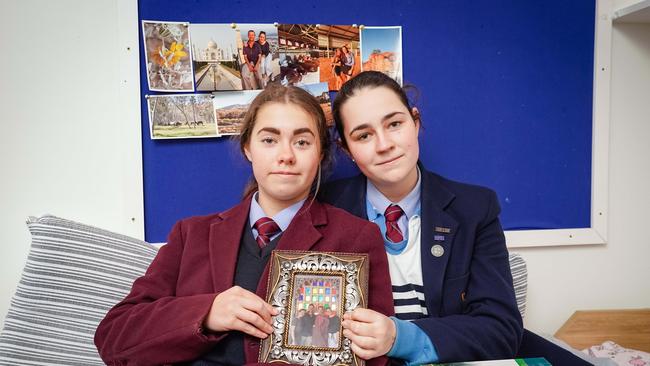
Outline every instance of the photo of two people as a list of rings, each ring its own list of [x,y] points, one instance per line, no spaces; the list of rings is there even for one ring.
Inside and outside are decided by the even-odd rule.
[[[272,24],[239,24],[236,29],[241,38],[241,46],[239,50],[242,62],[241,67],[242,85],[244,90],[264,89],[269,83],[278,79],[280,72],[280,67],[278,63],[279,52],[278,35],[278,29]]]
[[[258,90],[263,89],[270,82],[278,78],[280,71],[278,63],[278,30],[273,24],[193,24],[189,25],[192,38],[193,63],[195,71],[196,91],[219,91]]]
[[[349,25],[320,25],[318,28],[318,38],[320,54],[320,81],[328,83],[329,90],[338,91],[343,84],[361,71],[360,52],[360,36],[358,27]]]

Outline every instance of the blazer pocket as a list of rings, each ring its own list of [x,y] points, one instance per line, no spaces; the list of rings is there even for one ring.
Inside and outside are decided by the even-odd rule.
[[[445,280],[443,285],[442,304],[443,315],[461,314],[463,312],[464,306],[465,293],[467,286],[470,274],[468,273],[461,276],[448,279]]]

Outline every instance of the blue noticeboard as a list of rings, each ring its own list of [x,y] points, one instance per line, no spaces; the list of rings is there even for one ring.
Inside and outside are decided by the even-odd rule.
[[[184,21],[195,23],[292,23],[402,25],[403,73],[405,83],[415,85],[420,91],[416,103],[422,114],[424,129],[421,134],[421,160],[429,169],[449,178],[490,187],[497,191],[502,208],[501,220],[505,230],[577,228],[590,227],[595,1],[415,1],[397,2],[381,0],[371,3],[343,1],[313,2],[288,0],[260,2],[172,1],[139,0],[139,20]],[[243,188],[251,173],[248,163],[240,157],[238,145],[227,138],[176,140],[150,140],[146,95],[160,93],[148,91],[143,47],[140,39],[142,130],[146,241],[163,242],[173,223],[184,217],[211,213],[227,209],[239,201]],[[342,155],[333,177],[355,175],[356,169]]]

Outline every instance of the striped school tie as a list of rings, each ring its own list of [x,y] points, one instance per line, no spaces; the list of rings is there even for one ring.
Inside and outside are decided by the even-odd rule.
[[[268,217],[262,217],[255,222],[253,227],[258,231],[258,235],[256,240],[260,249],[264,248],[271,240],[270,238],[281,231],[281,230],[274,220]]]
[[[398,243],[404,240],[403,235],[398,225],[398,220],[404,213],[400,206],[391,204],[387,208],[384,214],[385,218],[386,226],[386,238],[394,243]]]

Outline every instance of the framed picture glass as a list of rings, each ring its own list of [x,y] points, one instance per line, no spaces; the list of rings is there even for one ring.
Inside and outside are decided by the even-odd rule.
[[[351,341],[342,335],[341,322],[344,313],[359,307],[367,308],[368,257],[364,254],[285,251],[276,250],[272,252],[267,297],[266,301],[280,311],[273,319],[273,333],[262,342],[259,361],[264,363],[275,362],[310,365],[364,365],[363,360],[354,355],[350,347]]]

